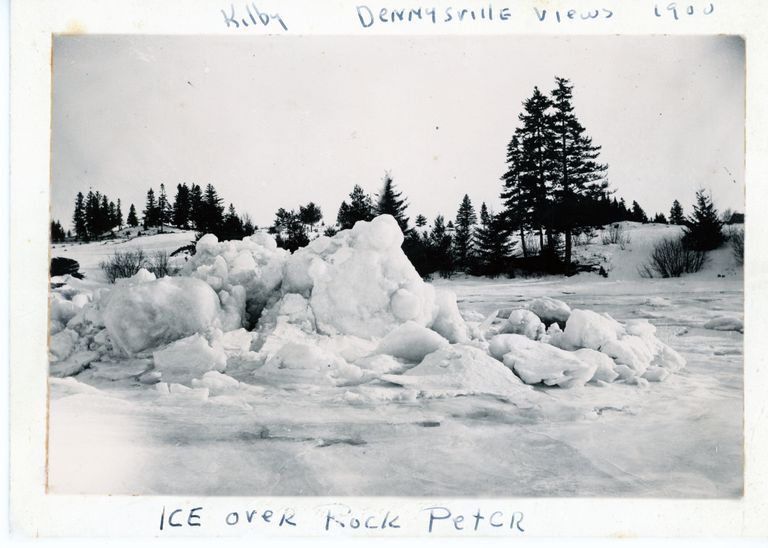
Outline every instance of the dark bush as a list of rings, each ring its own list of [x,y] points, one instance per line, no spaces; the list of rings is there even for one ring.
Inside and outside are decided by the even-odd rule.
[[[67,275],[71,275],[78,278],[84,277],[79,272],[79,263],[75,260],[64,257],[54,257],[51,259],[50,272],[51,277]]]
[[[652,251],[649,263],[639,268],[641,276],[648,278],[659,277],[665,278],[678,277],[685,273],[691,273],[700,271],[706,261],[706,252],[690,249],[685,246],[682,239],[664,239],[657,243]]]

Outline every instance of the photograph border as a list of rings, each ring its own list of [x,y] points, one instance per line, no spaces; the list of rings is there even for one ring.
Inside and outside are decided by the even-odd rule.
[[[601,3],[616,14],[611,19],[537,23],[532,9],[543,5],[562,10],[593,3],[582,0],[560,1],[510,0],[497,6],[511,9],[509,21],[474,21],[458,26],[427,23],[361,27],[354,7],[365,2],[346,0],[322,3],[305,0],[259,2],[267,12],[281,13],[289,30],[265,27],[226,28],[220,11],[238,2],[203,0],[157,2],[152,0],[100,3],[83,0],[22,0],[11,4],[10,128],[10,522],[13,534],[24,536],[118,536],[122,537],[281,536],[484,536],[470,531],[427,532],[424,509],[433,506],[449,507],[457,514],[482,510],[525,513],[525,531],[492,530],[492,536],[513,538],[565,536],[576,537],[768,537],[768,487],[765,464],[768,460],[768,407],[766,403],[768,342],[764,336],[768,323],[764,272],[768,271],[768,254],[760,252],[768,241],[768,223],[760,217],[768,192],[764,182],[768,177],[768,103],[768,16],[760,0],[718,0],[713,15],[677,19],[654,15],[655,2],[642,0],[609,0]],[[46,493],[48,285],[50,191],[52,34],[207,34],[233,36],[266,34],[315,35],[571,34],[738,34],[746,40],[746,225],[744,369],[745,430],[744,497],[733,500],[563,498],[453,499],[372,497],[262,497],[90,496],[50,495]],[[390,510],[403,516],[400,529],[327,533],[323,527],[326,507],[339,504],[378,515]],[[296,515],[306,517],[297,528],[279,530],[228,526],[224,517],[233,511],[272,507],[293,509]],[[159,531],[160,514],[163,508],[204,508],[204,526]],[[485,5],[479,1],[449,2],[441,0],[425,3],[434,7]],[[426,6],[413,0],[397,2],[402,8]],[[392,2],[376,2],[376,6],[391,7]]]

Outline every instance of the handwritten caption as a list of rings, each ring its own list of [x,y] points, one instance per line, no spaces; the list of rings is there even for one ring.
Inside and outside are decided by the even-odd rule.
[[[274,509],[243,509],[226,512],[212,511],[207,512],[204,506],[168,508],[163,506],[160,514],[159,531],[170,531],[182,529],[204,528],[208,525],[223,525],[228,528],[251,527],[273,530],[300,530],[304,528],[324,532],[353,531],[357,530],[380,531],[401,529],[408,520],[412,520],[418,530],[428,533],[445,533],[453,531],[463,531],[484,533],[493,530],[517,534],[524,533],[524,515],[522,511],[484,510],[479,508],[473,512],[458,512],[446,506],[432,506],[424,508],[413,516],[404,516],[391,510],[380,512],[357,512],[345,505],[301,516],[292,508]]]
[[[514,20],[511,7],[500,7],[488,2],[488,5],[467,7],[458,6],[430,7],[374,7],[364,4],[355,6],[356,21],[361,27],[367,29],[375,26],[424,22],[434,24],[445,24],[475,21],[480,22],[504,22]],[[240,4],[230,4],[225,8],[219,10],[224,24],[229,29],[261,29],[289,31],[286,19],[278,12],[259,6],[254,2],[247,2]],[[534,6],[518,15],[518,19],[525,17],[541,24],[598,21],[612,20],[619,8],[612,9],[597,5],[589,7],[554,9],[541,6]],[[678,21],[699,16],[711,16],[715,11],[715,2],[690,1],[686,2],[674,2],[649,4],[648,14],[654,18],[669,21]]]

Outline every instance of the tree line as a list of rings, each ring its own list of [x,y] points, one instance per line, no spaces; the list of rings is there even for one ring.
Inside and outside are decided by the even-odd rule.
[[[113,235],[114,230],[119,230],[125,227],[137,228],[141,226],[145,229],[157,228],[160,232],[167,226],[188,230],[193,229],[202,234],[211,233],[223,240],[239,239],[252,234],[257,228],[252,222],[247,214],[242,216],[238,215],[232,203],[226,210],[214,186],[210,183],[203,189],[200,185],[183,183],[177,185],[175,197],[171,201],[167,196],[165,185],[161,183],[157,195],[151,186],[146,194],[146,201],[140,220],[134,204],[130,204],[129,211],[124,224],[120,198],[116,203],[110,200],[106,194],[90,190],[86,196],[81,191],[76,195],[72,223],[74,230],[74,237],[83,241],[90,241]],[[72,234],[65,234],[60,222],[54,220],[51,224],[51,238],[53,242],[63,241]]]

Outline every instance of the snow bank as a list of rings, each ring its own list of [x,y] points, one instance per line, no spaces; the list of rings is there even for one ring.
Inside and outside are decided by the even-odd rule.
[[[369,223],[359,222],[352,229],[342,231],[332,238],[322,236],[293,254],[287,261],[284,291],[302,294],[308,298],[316,320],[318,332],[328,335],[348,334],[366,338],[382,337],[403,322],[413,321],[422,326],[430,326],[436,317],[435,291],[431,285],[424,283],[401,249],[403,235],[393,217],[383,214]]]
[[[197,334],[174,342],[164,348],[153,353],[154,365],[156,371],[160,372],[162,382],[189,383],[192,378],[199,377],[212,370],[222,371],[226,368],[227,356],[222,346],[215,343],[212,347],[203,336]]]
[[[380,354],[386,354],[412,362],[419,362],[427,355],[449,344],[447,340],[436,332],[421,326],[413,321],[408,321],[394,329],[382,339],[377,348],[376,352]]]
[[[565,324],[570,316],[571,312],[570,306],[565,302],[544,296],[533,300],[528,306],[528,309],[539,317],[541,321],[547,325],[554,323]]]
[[[613,371],[621,380],[630,380],[637,377],[645,377],[647,370],[653,366],[675,371],[685,366],[685,361],[678,353],[662,342],[655,336],[656,328],[646,320],[631,320],[623,324],[604,314],[599,314],[592,311],[578,309],[573,311],[567,323],[562,337],[550,341],[567,350],[588,349],[598,351],[612,359],[614,363]],[[603,361],[602,365],[598,363],[598,379],[608,382],[606,378],[612,376],[608,362]],[[662,380],[667,376],[651,371],[646,380]]]
[[[500,360],[524,381],[529,384],[537,384],[541,383],[551,386],[557,385],[566,388],[582,386],[592,378],[597,368],[595,364],[582,361],[573,353],[565,351],[546,343],[537,342],[518,334],[503,334],[495,337],[490,341],[489,351],[493,357]]]
[[[742,320],[738,318],[726,316],[718,316],[706,322],[703,327],[706,329],[721,331],[734,331],[743,332],[744,329]]]
[[[266,386],[358,386],[345,392],[352,401],[372,401],[365,388],[399,385],[408,389],[380,390],[394,399],[416,394],[435,396],[486,393],[515,397],[528,393],[523,383],[567,387],[616,382],[639,384],[662,380],[685,364],[681,356],[656,338],[655,327],[642,319],[620,323],[607,315],[585,310],[572,310],[565,302],[542,296],[516,308],[497,311],[483,321],[465,322],[452,292],[434,288],[422,280],[401,249],[403,235],[396,221],[386,214],[329,237],[322,236],[291,255],[277,248],[271,236],[258,234],[240,241],[219,242],[212,234],[202,237],[180,276],[158,279],[146,270],[114,284],[58,280],[51,296],[51,338],[49,353],[51,375],[72,376],[90,366],[92,378],[113,381],[134,379],[163,393],[208,400],[209,395],[245,409],[248,405],[230,392],[247,386],[235,379],[251,378],[247,385],[261,392]]]
[[[140,283],[129,283],[116,287],[110,295],[104,314],[104,322],[111,338],[126,354],[132,355],[207,329],[218,324],[221,309],[218,297],[209,286],[197,279],[181,277],[166,277],[161,279]]]
[[[506,322],[500,327],[500,333],[519,334],[533,340],[539,340],[544,334],[547,329],[538,316],[529,310],[523,309],[511,310]]]
[[[212,288],[220,297],[222,306],[228,313],[225,328],[229,330],[244,326],[249,328],[254,326],[273,293],[278,289],[283,279],[283,269],[289,253],[285,250],[278,248],[273,237],[263,233],[257,233],[240,241],[227,241],[221,242],[212,234],[205,235],[196,243],[196,252],[182,270],[181,275],[200,279]]]
[[[465,345],[457,344],[442,348],[426,356],[421,363],[401,375],[383,375],[382,379],[402,386],[417,389],[421,397],[440,397],[479,394],[491,394],[507,397],[518,403],[532,402],[534,397],[530,388],[524,385],[513,373],[480,349]]]

